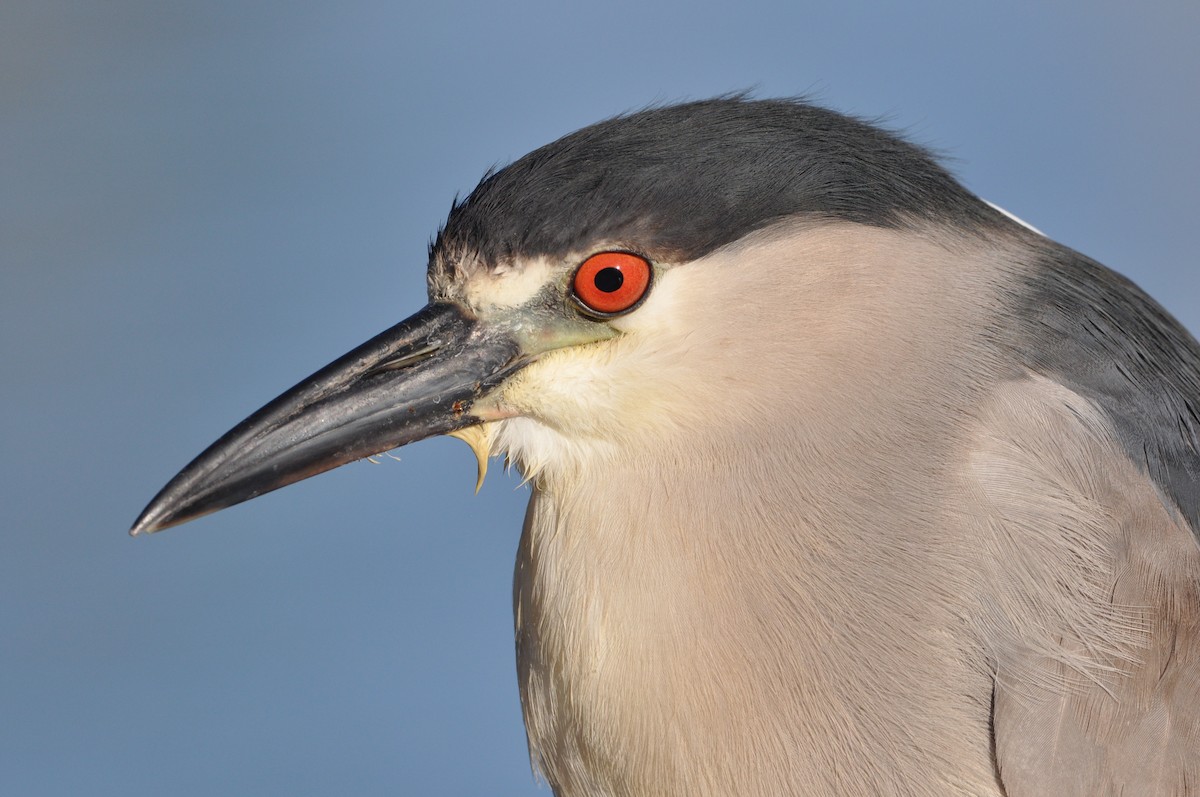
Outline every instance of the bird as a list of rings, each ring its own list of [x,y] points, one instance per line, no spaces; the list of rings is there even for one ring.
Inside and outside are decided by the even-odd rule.
[[[1200,344],[1134,283],[971,193],[929,150],[882,126],[799,98],[761,99],[741,94],[642,108],[587,126],[487,174],[451,211],[429,246],[427,306],[285,392],[219,439],[162,488],[133,526],[133,534],[156,532],[344,464],[434,435],[455,435],[473,447],[483,476],[489,457],[504,456],[532,486],[513,577],[517,672],[531,763],[559,797],[666,795],[1088,795],[1200,795]]]

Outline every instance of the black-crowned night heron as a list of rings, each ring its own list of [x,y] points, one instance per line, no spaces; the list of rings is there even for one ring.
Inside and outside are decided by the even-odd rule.
[[[532,758],[559,795],[1200,795],[1200,454],[1200,347],[1163,309],[1121,276],[1027,227],[966,191],[924,151],[870,125],[799,102],[728,98],[637,112],[578,131],[488,176],[450,215],[429,253],[429,305],[268,404],[208,449],[168,484],[135,524],[134,533],[162,529],[342,464],[435,434],[458,434],[482,457],[505,453],[534,485],[514,577],[519,679]]]

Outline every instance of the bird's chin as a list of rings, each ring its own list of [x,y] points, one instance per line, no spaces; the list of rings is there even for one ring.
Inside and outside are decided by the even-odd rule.
[[[491,423],[491,451],[493,456],[502,456],[518,470],[526,481],[547,479],[579,473],[588,464],[607,457],[600,457],[601,452],[611,455],[614,444],[603,440],[581,438],[531,417],[519,416]]]

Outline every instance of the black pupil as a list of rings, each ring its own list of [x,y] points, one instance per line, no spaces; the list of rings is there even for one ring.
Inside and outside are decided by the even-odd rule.
[[[594,281],[594,286],[601,291],[607,293],[613,293],[620,289],[624,280],[623,274],[618,268],[610,266],[602,269],[595,274]]]

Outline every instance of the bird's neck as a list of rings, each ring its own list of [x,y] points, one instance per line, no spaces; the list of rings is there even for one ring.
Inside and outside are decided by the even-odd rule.
[[[655,462],[675,461],[669,472],[633,457],[594,458],[594,467],[570,487],[542,478],[534,491],[518,558],[515,587],[519,672],[532,755],[562,795],[661,793],[696,794],[875,793],[896,779],[928,777],[915,771],[932,751],[960,757],[946,777],[988,784],[993,776],[986,755],[986,712],[965,700],[988,677],[969,663],[974,653],[947,645],[963,636],[951,602],[929,601],[928,594],[949,594],[963,574],[930,563],[955,561],[939,552],[937,536],[923,534],[931,508],[906,505],[904,494],[937,495],[935,470],[911,459],[864,479],[847,469],[810,472],[800,448],[780,447],[656,452]],[[754,468],[792,474],[786,493],[751,493],[738,488]],[[836,773],[850,750],[861,763],[859,787],[847,791]],[[976,727],[980,739],[945,738],[946,727]],[[882,741],[897,738],[911,739],[913,749],[899,752]]]

